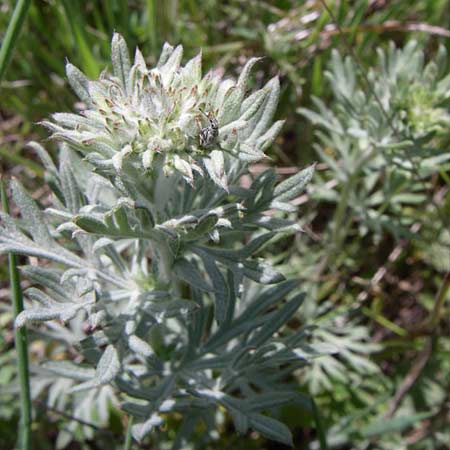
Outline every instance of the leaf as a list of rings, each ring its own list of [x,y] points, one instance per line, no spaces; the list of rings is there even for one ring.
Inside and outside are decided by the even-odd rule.
[[[249,417],[250,426],[256,431],[260,432],[261,434],[270,439],[284,444],[293,447],[293,440],[292,435],[290,431],[287,426],[275,419],[259,414],[251,414]]]
[[[45,307],[51,307],[54,303],[54,302],[47,294],[40,290],[32,287],[33,288],[28,288],[26,292],[26,297],[27,297],[31,300],[39,302],[39,303]]]
[[[111,46],[111,57],[114,75],[120,80],[123,89],[125,94],[129,94],[129,88],[128,83],[130,71],[130,60],[127,46],[125,41],[123,37],[118,33],[114,33],[113,36]]]
[[[228,191],[228,185],[224,159],[222,151],[214,150],[210,154],[210,158],[204,158],[203,161],[206,169],[211,178],[217,185],[221,187],[226,191]]]
[[[189,60],[181,71],[181,75],[183,84],[187,86],[192,86],[196,85],[201,82],[202,70],[202,54],[201,52],[193,58]]]
[[[188,183],[192,185],[194,180],[191,164],[187,161],[176,154],[174,154],[173,157],[173,163],[174,167],[183,177]]]
[[[58,177],[58,171],[49,154],[38,142],[31,141],[26,144],[26,146],[34,150],[38,155],[47,172],[53,176],[56,180]]]
[[[252,94],[244,100],[241,106],[240,113],[241,115],[238,121],[244,121],[247,128],[247,120],[251,119],[258,111],[264,100],[266,96],[264,89],[260,89]],[[244,130],[247,134],[249,130]]]
[[[147,400],[153,404],[154,400],[154,396],[152,391],[146,386],[145,387],[129,380],[125,380],[120,377],[116,377],[115,383],[120,390],[124,393],[128,395],[139,399],[143,399]],[[162,368],[160,370],[153,372],[149,369],[148,373],[156,376],[161,374]],[[154,405],[152,405],[152,410],[155,410]]]
[[[31,234],[35,242],[43,246],[52,246],[54,242],[52,238],[49,230],[43,219],[42,213],[35,202],[25,190],[21,184],[17,180],[13,180],[12,184],[13,200],[20,209],[21,215],[24,219]]]
[[[264,58],[258,57],[251,57],[247,62],[242,70],[242,71],[238,79],[238,83],[237,84],[241,86],[245,89],[248,89],[248,82],[250,74],[252,69],[255,64],[263,59]]]
[[[273,315],[272,319],[262,326],[260,330],[253,337],[249,342],[249,345],[253,345],[257,348],[259,347],[268,339],[282,326],[287,323],[287,322],[298,309],[303,302],[305,296],[303,293],[295,297],[281,308]]]
[[[250,144],[246,143],[242,143],[239,147],[239,151],[238,158],[247,163],[256,163],[267,157],[261,150],[257,148],[255,143]]]
[[[15,328],[19,329],[26,325],[27,323],[31,322],[46,321],[60,318],[61,310],[56,309],[44,308],[34,308],[32,309],[27,309],[21,312],[16,318],[14,324]]]
[[[272,284],[280,282],[285,279],[283,275],[274,269],[272,265],[262,260],[256,260],[244,259],[247,255],[255,252],[259,249],[273,237],[273,233],[267,233],[252,241],[247,246],[240,250],[233,250],[219,249],[203,246],[192,247],[193,251],[200,254],[204,252],[216,259],[228,267],[236,274],[241,274],[253,280],[263,284]]]
[[[60,176],[61,188],[65,201],[66,208],[73,214],[78,213],[81,207],[81,193],[77,183],[73,169],[73,162],[71,156],[70,151],[66,145],[64,145],[60,154]]]
[[[272,265],[264,261],[246,261],[242,264],[244,268],[243,271],[244,275],[253,280],[263,284],[273,284],[278,283],[285,280],[285,277],[280,273],[274,269]]]
[[[273,232],[268,232],[270,233],[265,233],[258,236],[250,241],[243,249],[239,251],[240,258],[247,258],[257,253],[262,250],[265,246],[269,244],[272,239],[277,235]]]
[[[245,88],[238,85],[231,87],[227,93],[221,106],[217,119],[221,127],[222,127],[233,121],[237,118],[245,92]]]
[[[230,364],[230,358],[229,354],[224,354],[224,355],[212,357],[206,357],[199,359],[188,365],[189,369],[196,371],[210,369],[214,370],[215,369],[226,369]]]
[[[298,286],[299,282],[296,280],[288,280],[262,292],[246,307],[245,311],[241,314],[237,320],[244,322],[265,312],[284,298]]]
[[[244,404],[242,400],[234,397],[224,392],[219,390],[205,389],[196,389],[196,393],[201,396],[207,398],[220,405],[224,407],[229,411],[233,418],[233,420],[237,422],[237,427],[246,430],[248,426],[246,418],[245,419],[246,412],[243,408]]]
[[[89,233],[101,235],[111,235],[112,232],[106,225],[102,220],[91,215],[80,214],[73,217],[73,222],[83,230]]]
[[[237,250],[230,250],[222,248],[218,248],[203,246],[197,246],[192,249],[195,251],[205,252],[214,258],[224,262],[230,262],[230,261],[238,263],[253,255],[264,248],[276,234],[272,232],[265,233],[255,238],[242,248]]]
[[[268,169],[256,177],[253,182],[250,188],[253,194],[248,200],[246,199],[244,203],[244,206],[249,212],[257,210],[259,212],[266,209],[269,205],[273,197],[273,187],[275,183],[276,179],[276,175],[274,169]]]
[[[261,108],[261,114],[258,120],[253,129],[250,139],[255,140],[259,137],[265,132],[275,113],[278,104],[278,100],[280,91],[280,86],[279,82],[278,77],[274,77],[267,83],[265,87],[268,91],[268,94]]]
[[[299,195],[312,178],[315,168],[315,164],[310,166],[284,181],[275,187],[274,194],[274,199],[278,202],[284,202],[289,201],[293,199]]]
[[[96,385],[102,385],[110,383],[118,374],[120,370],[121,366],[119,356],[117,349],[111,344],[107,346],[98,363],[95,374],[94,381]]]
[[[244,333],[246,333],[257,328],[271,320],[272,314],[270,313],[265,316],[258,316],[244,322],[237,320],[234,321],[225,327],[220,328],[206,343],[204,350],[210,352],[217,348],[230,342],[234,338]]]
[[[193,294],[193,298],[195,302],[200,306],[191,317],[191,321],[187,325],[188,333],[187,354],[191,355],[196,353],[199,347],[202,340],[205,329],[206,321],[207,323],[208,310],[204,306],[203,296],[200,291],[194,289]]]
[[[158,63],[158,67],[160,71],[163,85],[167,89],[172,82],[174,76],[178,69],[179,69],[183,54],[183,48],[180,44],[174,49],[170,46],[165,45],[160,60],[160,62],[164,55],[164,59],[168,56],[163,64]]]
[[[213,258],[212,258],[205,252],[201,252],[200,255],[202,258],[207,273],[213,283],[215,300],[214,304],[215,306],[215,319],[219,325],[224,322],[229,314],[228,314],[230,290],[225,278],[217,266]]]
[[[185,232],[182,236],[183,241],[196,241],[200,239],[204,238],[214,229],[217,224],[219,219],[217,215],[212,212],[205,215],[199,219],[197,223],[192,230]]]
[[[199,270],[196,265],[186,259],[182,258],[177,260],[173,267],[175,274],[182,280],[186,282],[195,288],[208,292],[213,290],[209,285],[203,278],[202,274]]]
[[[140,417],[146,419],[153,411],[154,413],[154,408],[150,401],[146,401],[144,402],[140,401],[139,403],[134,401],[126,401],[121,404],[121,409],[125,412],[134,417]]]
[[[66,65],[66,74],[70,85],[76,94],[88,107],[92,107],[93,105],[91,97],[88,86],[89,86],[89,79],[75,66],[68,62]]]
[[[229,408],[227,409],[232,418],[235,427],[237,432],[242,434],[246,433],[249,427],[249,419],[247,415],[242,412],[237,408]]]
[[[201,418],[201,413],[196,412],[192,411],[191,414],[183,416],[181,424],[177,431],[176,437],[173,441],[172,446],[169,450],[181,450],[185,448],[184,444],[189,441],[197,426],[197,424]]]
[[[285,120],[279,120],[274,123],[264,134],[257,139],[256,144],[257,148],[262,152],[263,152],[270,147],[277,137],[281,130],[281,129],[285,122]]]
[[[66,287],[61,285],[60,280],[60,272],[54,269],[55,268],[50,269],[38,266],[31,265],[27,265],[20,268],[21,272],[28,278],[46,288],[51,290],[53,295],[62,300],[66,298],[67,291]]]
[[[198,306],[194,301],[181,299],[173,299],[165,301],[157,302],[150,302],[146,304],[142,305],[141,309],[147,313],[153,316],[157,322],[161,322],[163,320],[167,318],[174,317],[180,317],[186,319],[187,315],[192,313]]]
[[[26,323],[31,322],[46,321],[56,319],[66,322],[74,318],[79,310],[84,309],[95,302],[95,295],[87,295],[83,300],[74,302],[70,300],[66,303],[60,303],[54,300],[46,294],[36,289],[33,288],[29,290],[28,294],[31,299],[35,300],[44,305],[44,307],[28,308],[20,313],[15,320],[15,328],[22,328]]]
[[[154,355],[154,352],[150,345],[137,336],[135,335],[131,335],[128,339],[128,345],[130,349],[131,350],[136,353],[146,358],[148,358]]]
[[[311,399],[305,395],[292,391],[274,391],[261,394],[254,395],[245,401],[245,408],[251,412],[257,412],[281,406],[287,403],[292,402],[300,403],[304,409],[311,411]]]
[[[140,442],[154,427],[161,425],[163,421],[162,417],[157,414],[152,414],[152,416],[144,422],[138,423],[132,426],[132,434],[135,439]]]
[[[105,237],[110,236],[121,238],[128,238],[151,239],[156,241],[161,240],[163,228],[158,231],[148,226],[144,228],[140,228],[140,224],[136,223],[136,206],[126,198],[121,198],[116,201],[116,205],[109,211],[102,215],[95,213],[81,213],[72,217],[72,220],[75,225],[85,232]]]
[[[157,68],[161,68],[167,61],[174,50],[174,47],[169,44],[170,43],[164,42],[161,54],[157,64]]]
[[[364,427],[359,431],[364,438],[368,438],[383,434],[395,432],[400,432],[416,424],[416,423],[426,419],[436,414],[433,411],[429,412],[414,414],[406,416],[401,416],[377,421],[368,426]]]
[[[11,217],[1,212],[0,213],[1,222],[0,231],[0,253],[12,253],[38,257],[47,259],[64,264],[68,266],[79,268],[86,266],[86,262],[68,250],[60,246],[52,239],[48,229],[43,220],[41,212],[34,203],[28,196],[18,183],[13,184],[18,187],[15,198],[21,206],[21,210],[25,217],[29,230],[33,237],[36,236],[37,242],[35,242],[22,232]]]
[[[76,364],[70,361],[48,361],[44,363],[43,362],[42,367],[50,372],[65,378],[73,379],[79,381],[88,381],[94,377],[95,371],[93,368],[78,364]]]
[[[303,230],[300,225],[290,220],[281,219],[274,217],[262,215],[254,218],[254,223],[270,231],[280,232],[287,233],[296,233]]]
[[[290,213],[295,213],[297,209],[296,206],[295,206],[290,203],[275,201],[275,200],[270,203],[270,207],[274,209]]]

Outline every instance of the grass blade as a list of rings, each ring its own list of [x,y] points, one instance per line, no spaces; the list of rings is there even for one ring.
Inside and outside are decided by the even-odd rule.
[[[31,3],[31,0],[18,0],[16,4],[15,8],[7,29],[0,51],[0,83],[1,83],[11,56],[15,44],[17,40],[23,23]]]
[[[25,327],[15,330],[15,345],[17,353],[20,391],[21,417],[19,431],[19,450],[31,450],[31,406],[28,361],[28,345],[27,332]],[[22,292],[20,284],[20,276],[17,267],[17,257],[13,254],[8,254],[11,292],[13,306],[14,318],[18,316],[19,313],[23,311],[23,301]],[[9,206],[5,187],[2,179],[0,177],[0,183],[1,199],[4,211],[9,214]]]
[[[100,71],[100,66],[95,56],[91,50],[91,44],[86,31],[87,27],[85,20],[85,18],[81,12],[81,8],[80,3],[63,0],[62,3],[68,21],[71,29],[75,45],[79,53],[83,71],[89,78],[96,78]]]

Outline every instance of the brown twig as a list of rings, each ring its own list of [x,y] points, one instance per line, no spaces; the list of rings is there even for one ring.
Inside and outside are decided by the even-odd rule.
[[[397,390],[385,415],[386,418],[391,418],[398,408],[403,399],[418,379],[425,367],[432,353],[432,337],[428,337],[426,341],[424,348],[419,354],[408,373]]]
[[[367,299],[371,291],[375,290],[377,286],[383,279],[387,273],[390,265],[392,265],[400,256],[404,250],[409,246],[410,240],[404,239],[399,242],[391,252],[388,257],[386,262],[381,266],[378,269],[371,279],[368,286],[364,291],[360,292],[357,298],[357,304],[358,306]],[[411,226],[409,231],[413,234],[417,234],[421,227],[421,224],[415,223]]]
[[[413,386],[425,368],[432,354],[434,340],[437,333],[437,327],[440,317],[440,310],[450,286],[450,271],[448,271],[444,278],[436,299],[434,308],[429,320],[424,327],[428,335],[424,347],[417,357],[407,375],[395,393],[385,417],[387,418],[391,418],[399,406],[402,400]]]
[[[450,411],[450,405],[449,400],[450,394],[450,384],[447,384],[445,391],[447,394],[444,398],[439,408],[434,415],[428,418],[419,429],[414,430],[410,435],[406,437],[405,441],[408,446],[415,444],[426,437],[432,435],[436,431],[441,429],[448,424],[448,415]]]
[[[90,427],[98,432],[103,433],[109,435],[114,435],[109,429],[100,427],[95,424],[76,417],[71,415],[70,414],[50,406],[40,400],[35,400],[34,403],[37,403],[39,407],[43,408],[43,409],[51,412],[64,418],[68,420],[77,422],[81,425]]]

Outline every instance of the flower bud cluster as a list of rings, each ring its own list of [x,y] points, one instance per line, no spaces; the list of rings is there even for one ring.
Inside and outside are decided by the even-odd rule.
[[[70,84],[86,107],[78,114],[54,113],[52,122],[43,123],[53,131],[53,137],[68,142],[81,151],[92,164],[100,169],[114,171],[122,176],[130,165],[145,172],[152,172],[156,167],[169,177],[176,171],[190,184],[194,183],[195,173],[202,177],[206,172],[217,185],[227,190],[226,160],[234,157],[246,162],[256,162],[265,157],[264,151],[275,139],[283,123],[279,121],[271,125],[279,94],[279,83],[277,78],[272,79],[261,89],[246,97],[250,72],[258,58],[251,58],[243,69],[238,80],[222,79],[218,71],[212,71],[202,77],[201,52],[182,66],[183,47],[165,45],[156,67],[149,70],[140,51],[136,50],[134,63],[131,64],[126,44],[120,35],[115,34],[112,41],[112,61],[113,73],[103,72],[98,80],[92,81],[69,62],[66,68]]]

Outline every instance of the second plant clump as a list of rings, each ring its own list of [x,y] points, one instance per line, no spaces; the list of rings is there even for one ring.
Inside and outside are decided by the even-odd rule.
[[[249,171],[249,164],[262,160],[284,122],[272,122],[279,96],[278,78],[271,79],[264,87],[248,96],[250,70],[258,59],[249,60],[237,80],[223,79],[216,70],[202,77],[200,54],[181,67],[182,48],[165,45],[156,68],[148,69],[138,49],[132,65],[124,39],[116,33],[112,42],[112,74],[105,72],[93,82],[71,64],[66,65],[69,82],[85,106],[79,114],[57,114],[46,124],[61,143],[58,167],[40,145],[32,143],[45,165],[48,183],[53,193],[51,206],[44,209],[31,198],[17,181],[13,183],[13,200],[20,210],[21,219],[1,213],[0,251],[36,257],[48,263],[22,266],[22,272],[36,287],[27,289],[28,308],[16,318],[16,327],[46,321],[48,335],[56,341],[68,360],[44,362],[37,377],[42,388],[56,375],[60,383],[50,387],[50,398],[59,397],[52,389],[64,394],[57,400],[60,407],[72,405],[74,418],[86,418],[86,411],[99,410],[96,418],[105,416],[105,405],[112,401],[136,419],[132,431],[138,441],[176,412],[182,413],[173,450],[194,439],[200,422],[206,431],[201,438],[205,443],[216,436],[218,412],[227,410],[241,434],[251,428],[274,440],[292,445],[291,431],[275,417],[279,406],[297,400],[308,410],[310,403],[291,383],[293,372],[306,366],[311,359],[336,350],[321,343],[308,344],[311,328],[296,322],[290,327],[285,326],[302,304],[303,296],[295,280],[287,281],[268,261],[256,256],[276,239],[299,231],[299,226],[284,216],[296,210],[289,202],[302,191],[314,172],[311,166],[277,185],[275,172],[271,168],[254,177]]]

